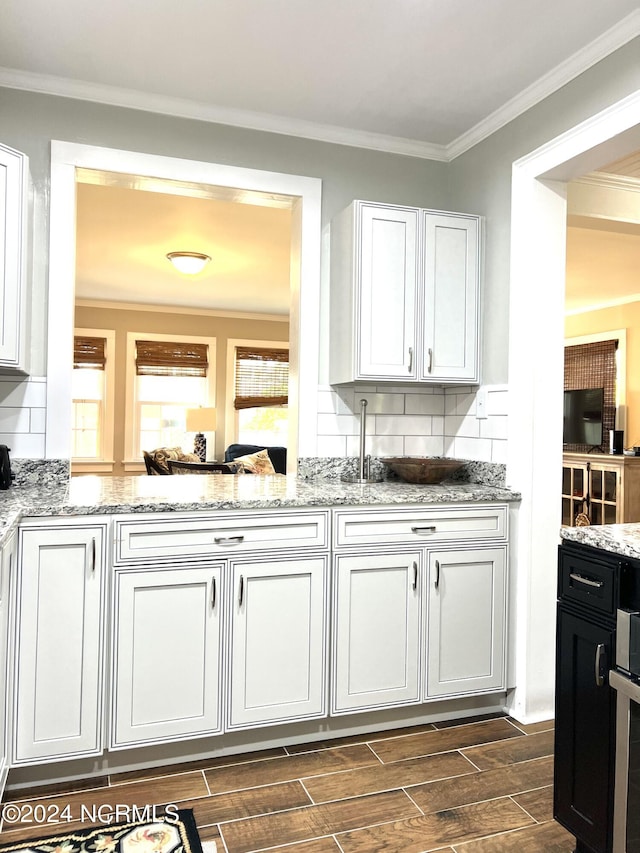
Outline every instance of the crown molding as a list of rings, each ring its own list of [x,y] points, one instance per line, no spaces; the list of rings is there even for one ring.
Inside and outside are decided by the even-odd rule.
[[[564,311],[566,316],[571,316],[603,310],[629,304],[635,303],[640,301],[640,293],[636,293],[628,296],[592,304],[588,306]]]
[[[468,131],[446,146],[447,160],[452,161],[546,98],[613,52],[640,35],[640,10],[636,10],[597,38],[584,48],[574,54],[550,72],[540,78]]]
[[[580,177],[573,181],[577,183],[595,186],[606,189],[640,192],[640,178],[631,177],[596,171]]]
[[[416,140],[273,115],[218,106],[194,101],[65,78],[0,67],[0,86],[43,94],[64,97],[182,118],[274,133],[316,141],[367,149],[444,162],[448,160],[445,146]]]
[[[192,315],[233,319],[254,320],[285,323],[289,322],[289,314],[273,314],[250,312],[220,310],[200,307],[176,306],[101,300],[95,300],[79,298],[75,300],[75,306],[91,309],[101,309],[131,311]]]
[[[640,10],[636,10],[491,114],[447,145],[318,123],[258,112],[241,110],[145,92],[8,68],[0,67],[0,86],[26,91],[64,97],[182,118],[220,124],[318,141],[449,163],[482,141],[640,34]]]

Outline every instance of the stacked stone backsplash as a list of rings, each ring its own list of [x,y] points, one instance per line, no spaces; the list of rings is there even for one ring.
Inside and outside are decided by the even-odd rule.
[[[70,460],[55,459],[51,460],[41,459],[11,458],[11,465],[14,476],[13,487],[28,486],[52,486],[59,485],[64,488],[68,485],[70,477]]]
[[[331,481],[336,481],[344,477],[352,477],[358,474],[359,457],[308,457],[299,459],[297,474],[299,478],[307,480],[319,479]],[[506,482],[506,466],[502,463],[481,462],[469,460],[448,479],[452,481],[478,484],[499,487],[504,487]],[[370,470],[371,479],[382,481],[399,481],[398,476],[385,465],[380,457],[371,457]]]

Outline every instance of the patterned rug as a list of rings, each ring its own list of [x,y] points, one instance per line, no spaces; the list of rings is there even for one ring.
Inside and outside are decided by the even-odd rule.
[[[76,853],[203,853],[203,848],[198,833],[192,810],[178,810],[177,817],[171,816],[148,822],[105,824],[97,828],[80,829],[50,834],[34,840],[11,842],[7,844],[0,844],[0,853]],[[215,842],[207,842],[204,853],[214,853],[216,849]]]

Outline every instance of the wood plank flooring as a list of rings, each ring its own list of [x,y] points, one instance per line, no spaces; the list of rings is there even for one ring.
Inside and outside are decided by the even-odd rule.
[[[193,809],[202,840],[215,840],[220,853],[387,853],[572,853],[576,841],[552,819],[553,723],[522,726],[508,717],[496,717],[420,726],[388,732],[267,750],[263,752],[101,777],[81,783],[5,792],[4,802],[46,806],[49,814],[68,805],[75,824],[42,825],[7,823],[0,825],[0,844],[68,830],[76,826],[89,826],[86,809],[103,805],[106,815],[118,804],[143,806],[172,804]]]

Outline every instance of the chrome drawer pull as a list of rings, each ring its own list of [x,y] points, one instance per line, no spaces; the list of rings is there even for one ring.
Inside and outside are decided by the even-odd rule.
[[[244,535],[235,535],[237,536],[221,537],[214,537],[214,543],[218,545],[234,545],[242,543],[244,540]]]
[[[436,532],[436,526],[411,526],[411,532],[418,535],[427,534]]]
[[[577,582],[593,588],[602,588],[604,585],[604,581],[595,581],[585,577],[579,574],[571,573],[569,577],[573,580]]]

